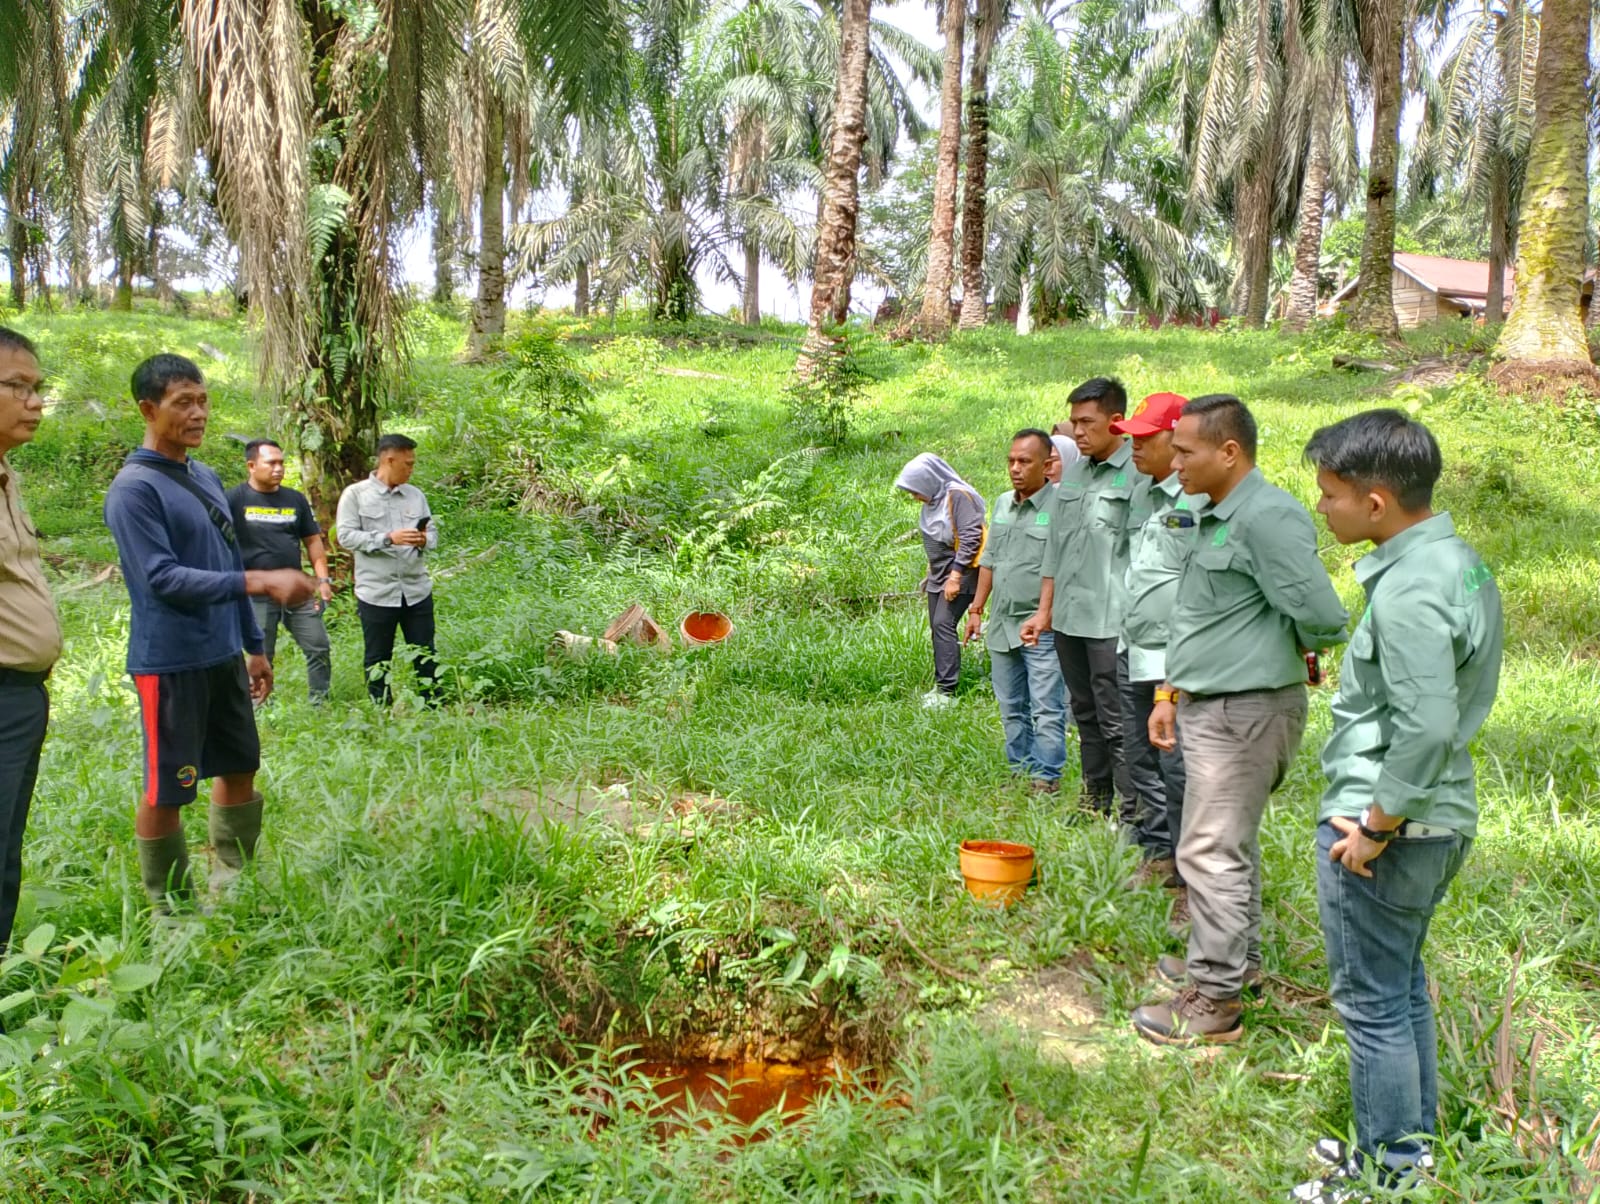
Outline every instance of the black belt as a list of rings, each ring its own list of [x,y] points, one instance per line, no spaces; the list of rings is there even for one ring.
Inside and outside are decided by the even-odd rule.
[[[0,687],[35,687],[45,684],[51,674],[49,669],[37,671],[0,667]]]

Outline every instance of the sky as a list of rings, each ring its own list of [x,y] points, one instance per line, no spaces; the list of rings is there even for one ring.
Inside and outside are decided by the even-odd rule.
[[[761,288],[761,311],[789,321],[804,321],[809,311],[809,286],[791,287],[774,265],[763,264]],[[943,47],[932,5],[921,0],[901,0],[893,5],[873,4],[874,18],[898,26],[933,48]],[[400,238],[400,255],[406,281],[431,287],[433,278],[428,219],[408,228]],[[699,281],[704,308],[720,315],[740,305],[739,286],[717,280],[710,273],[702,271]],[[513,288],[508,301],[514,308],[533,303],[555,308],[571,306],[572,288],[533,289],[523,280]],[[882,298],[883,290],[865,280],[858,280],[852,288],[853,307],[870,313]],[[937,100],[914,83],[912,92],[919,95],[924,116],[937,123]],[[563,198],[549,197],[552,211]]]

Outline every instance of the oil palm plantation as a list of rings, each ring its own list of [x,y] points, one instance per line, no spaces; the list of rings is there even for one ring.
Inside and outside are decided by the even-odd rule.
[[[1461,178],[1470,197],[1484,207],[1489,246],[1488,321],[1498,322],[1504,314],[1504,276],[1518,219],[1516,203],[1521,191],[1534,121],[1534,86],[1539,40],[1539,15],[1526,0],[1480,0],[1452,21],[1437,19],[1442,37],[1456,40],[1436,71],[1425,82],[1426,107],[1413,157],[1415,184],[1427,192],[1441,179]]]

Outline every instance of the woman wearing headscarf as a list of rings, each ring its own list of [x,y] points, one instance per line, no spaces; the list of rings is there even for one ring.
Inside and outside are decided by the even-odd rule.
[[[924,452],[908,462],[894,485],[922,503],[919,524],[929,566],[921,588],[927,594],[935,673],[935,688],[921,698],[925,709],[949,705],[959,677],[961,657],[958,626],[972,600],[977,584],[976,564],[984,539],[986,501],[940,457]]]
[[[1070,435],[1059,433],[1051,434],[1050,439],[1054,452],[1047,464],[1046,475],[1048,481],[1054,485],[1059,485],[1065,469],[1081,457],[1081,453]]]

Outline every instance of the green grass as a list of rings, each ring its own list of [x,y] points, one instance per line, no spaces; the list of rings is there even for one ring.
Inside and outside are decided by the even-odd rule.
[[[203,458],[237,480],[240,436],[268,430],[243,326],[141,315],[27,316],[63,400],[17,462],[49,555],[69,638],[29,836],[16,950],[0,969],[1,1198],[37,1201],[249,1200],[1270,1200],[1302,1178],[1309,1139],[1350,1126],[1342,1035],[1328,1003],[1311,862],[1326,695],[1264,830],[1270,1001],[1250,1016],[1246,1043],[1213,1058],[1155,1053],[1126,1028],[1150,961],[1168,947],[1164,898],[1120,890],[1135,856],[1109,833],[1009,784],[982,655],[968,654],[958,707],[929,716],[914,705],[931,678],[910,509],[889,484],[914,452],[936,449],[992,498],[1012,430],[1063,418],[1065,393],[1087,374],[1117,372],[1134,392],[1236,390],[1260,415],[1267,474],[1309,501],[1299,448],[1314,427],[1378,399],[1370,382],[1326,367],[1336,330],[1294,342],[1263,334],[1078,330],[967,336],[941,348],[865,346],[871,387],[851,443],[813,460],[798,453],[782,401],[798,335],[700,326],[687,338],[556,321],[595,382],[591,412],[549,435],[488,369],[456,365],[460,324],[424,309],[391,423],[421,439],[419,478],[441,516],[440,646],[462,701],[437,713],[376,713],[362,701],[358,628],[345,597],[334,607],[335,703],[313,712],[297,651],[281,642],[279,698],[264,716],[267,866],[204,923],[153,930],[139,905],[131,826],[139,757],[134,700],[122,673],[126,595],[92,575],[112,555],[98,500],[138,427],[124,382],[144,353],[199,348],[218,403]],[[1440,1200],[1571,1200],[1577,1153],[1600,1107],[1599,617],[1592,477],[1600,433],[1593,412],[1525,409],[1469,376],[1449,389],[1400,393],[1439,434],[1449,464],[1442,499],[1500,576],[1510,627],[1502,698],[1480,742],[1483,831],[1429,941],[1443,1031]],[[873,1084],[741,1148],[726,1121],[661,1141],[615,1048],[710,1035],[836,1043],[864,1052]],[[1026,1036],[982,1023],[984,1004],[1056,964],[1074,966],[1103,1019],[1080,1066],[1041,1059]],[[729,612],[736,636],[719,650],[552,665],[544,649],[555,628],[594,633],[634,599],[666,622],[699,605]],[[664,827],[631,835],[609,823],[521,825],[516,810],[539,792],[618,782],[643,801],[707,791],[731,801],[682,840]],[[1036,845],[1041,879],[1020,907],[998,915],[969,904],[955,867],[956,842],[993,834]],[[1496,1042],[1519,950],[1506,1058],[1518,1107],[1537,1101],[1552,1139],[1516,1142],[1501,1115]],[[1346,551],[1327,541],[1326,560],[1348,603],[1359,602]],[[532,510],[515,508],[527,452],[544,467]],[[1429,352],[1461,337],[1444,328],[1416,336]]]

